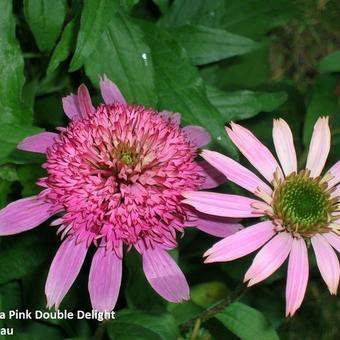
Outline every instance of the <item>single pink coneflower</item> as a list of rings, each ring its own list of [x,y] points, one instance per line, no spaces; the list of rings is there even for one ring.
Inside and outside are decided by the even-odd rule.
[[[167,251],[176,247],[176,231],[182,232],[186,226],[195,226],[213,235],[226,236],[240,229],[240,225],[235,220],[226,218],[222,219],[195,213],[191,208],[181,202],[181,192],[218,186],[225,177],[208,164],[195,162],[198,148],[210,142],[210,135],[200,126],[179,127],[180,114],[163,111],[159,113],[152,109],[127,103],[115,84],[103,76],[100,83],[101,91],[105,103],[94,108],[87,88],[83,85],[79,86],[78,94],[63,98],[64,111],[71,121],[66,128],[58,128],[60,133],[45,132],[24,139],[17,147],[21,150],[44,153],[48,159],[43,165],[48,177],[39,179],[38,184],[45,189],[37,196],[21,199],[10,204],[0,211],[0,235],[10,235],[34,228],[56,213],[62,213],[51,225],[58,226],[64,240],[56,254],[49,272],[45,289],[48,307],[58,307],[79,273],[90,245],[98,247],[91,264],[88,287],[93,308],[100,311],[111,311],[116,303],[121,283],[123,246],[133,247],[141,254],[144,273],[151,286],[164,298],[173,302],[180,302],[189,298],[189,288],[183,273]]]
[[[213,151],[203,150],[202,157],[225,175],[228,179],[257,196],[260,200],[241,196],[208,192],[190,192],[183,194],[186,198],[183,202],[194,207],[199,211],[216,216],[246,218],[262,216],[265,220],[244,229],[218,242],[205,253],[206,263],[230,261],[246,255],[262,247],[255,257],[251,266],[246,273],[244,279],[251,286],[267,278],[281,266],[289,256],[286,291],[286,316],[292,316],[302,303],[305,293],[309,275],[307,246],[312,245],[321,275],[332,295],[337,293],[340,271],[338,258],[334,249],[340,252],[340,207],[339,202],[340,160],[322,176],[320,176],[325,164],[330,148],[330,133],[327,116],[316,121],[310,146],[305,170],[298,171],[296,154],[291,131],[287,123],[282,119],[274,120],[273,138],[276,151],[281,167],[268,149],[248,129],[233,123],[226,130],[230,138],[240,151],[267,181],[270,186],[249,170],[228,157]]]

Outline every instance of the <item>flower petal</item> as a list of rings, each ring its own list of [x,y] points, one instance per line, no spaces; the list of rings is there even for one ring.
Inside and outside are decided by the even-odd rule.
[[[205,179],[201,187],[203,189],[211,189],[219,186],[227,181],[226,177],[219,171],[214,167],[207,162],[205,161],[199,161],[197,164],[201,167],[203,174],[205,177]]]
[[[327,159],[329,153],[330,147],[331,136],[328,121],[328,117],[320,117],[315,124],[313,133],[309,149],[306,167],[308,169],[311,171],[311,177],[316,177],[320,175],[323,169]]]
[[[77,120],[82,118],[82,114],[80,109],[78,97],[77,95],[72,94],[62,98],[63,109],[68,118],[72,120]]]
[[[256,250],[264,244],[276,234],[274,227],[271,221],[264,221],[249,227],[245,228],[230,236],[216,243],[214,246],[207,250],[204,256],[208,256],[204,263],[220,262],[230,261],[247,255]]]
[[[256,202],[263,203],[254,199],[236,195],[225,194],[208,192],[187,192],[182,194],[186,198],[181,202],[192,206],[199,211],[208,214],[224,217],[234,217],[238,218],[245,217],[254,217],[263,216],[265,213],[260,213],[255,211],[255,210],[251,205]]]
[[[202,127],[200,126],[190,125],[192,126],[187,126],[182,129],[182,130],[186,135],[190,142],[197,148],[199,148],[210,143],[211,142],[211,138],[210,134]]]
[[[274,119],[273,128],[273,139],[276,153],[281,164],[283,170],[286,176],[287,176],[294,172],[297,172],[297,162],[296,153],[294,145],[292,133],[288,125],[284,120],[280,118],[281,119]]]
[[[91,98],[87,87],[83,84],[79,86],[78,91],[78,95],[79,105],[82,117],[85,118],[90,114],[95,111],[95,109],[92,104]]]
[[[184,275],[176,263],[168,253],[164,249],[158,248],[153,249],[145,249],[142,255],[143,265],[143,269],[147,279],[155,291],[165,299],[171,302],[178,303],[189,299],[189,287]]]
[[[31,196],[33,197],[24,198],[11,203],[4,208],[0,210],[0,236],[9,235],[18,233],[32,229],[36,227],[42,223],[57,212],[53,209],[53,205],[44,201],[37,196]]]
[[[337,161],[328,171],[325,176],[329,176],[328,175],[332,177],[331,179],[327,181],[328,183],[328,187],[331,188],[336,185],[340,182],[340,161]]]
[[[248,270],[245,275],[244,282],[249,281],[247,286],[251,286],[267,278],[273,273],[281,266],[288,256],[291,249],[293,237],[289,233],[285,232],[282,232],[278,234],[263,247],[255,257],[252,264]]]
[[[100,86],[101,94],[103,99],[106,104],[111,104],[115,103],[126,104],[125,98],[124,97],[115,83],[114,83],[105,76],[107,75],[103,75],[100,79]]]
[[[289,258],[287,277],[286,294],[286,316],[292,316],[301,305],[304,297],[308,281],[309,272],[308,261],[308,254],[306,244],[302,238],[298,239],[294,238],[293,241]]]
[[[229,180],[233,182],[247,190],[254,193],[259,187],[271,196],[272,190],[270,187],[254,174],[250,171],[241,165],[230,158],[219,153],[214,151],[206,150],[202,150],[201,156],[215,168],[222,172]]]
[[[176,112],[166,111],[162,111],[158,113],[162,118],[170,120],[173,123],[177,125],[180,125],[181,120],[181,116],[180,113]]]
[[[47,132],[43,132],[36,135],[31,136],[27,137],[20,142],[16,147],[20,150],[32,152],[42,153],[46,153],[47,149],[52,145],[56,142],[55,141],[60,137],[57,133]]]
[[[330,293],[335,295],[337,292],[339,281],[340,274],[340,270],[339,261],[335,252],[325,238],[319,234],[315,234],[311,239],[312,245],[315,253],[317,264],[323,279],[327,285]]]
[[[68,237],[60,246],[52,262],[48,275],[45,287],[45,292],[47,299],[47,305],[50,309],[54,304],[57,310],[62,300],[75,280],[80,270],[85,258],[87,251],[86,242],[76,243],[75,238]]]
[[[340,236],[335,233],[331,232],[328,232],[328,233],[321,234],[327,241],[331,246],[339,252],[340,252]]]
[[[90,272],[88,285],[92,306],[93,309],[101,312],[108,311],[112,311],[117,301],[121,284],[122,272],[122,259],[118,257],[113,250],[107,250],[106,247],[100,246],[93,257]],[[121,244],[119,248],[123,248]]]
[[[233,234],[239,230],[244,229],[242,225],[238,223],[239,219],[227,218],[223,217],[219,217],[193,211],[188,214],[188,219],[185,223],[185,226],[195,227],[200,230],[211,235],[219,237],[226,237]]]
[[[281,177],[282,177],[282,173],[278,163],[268,148],[264,145],[247,129],[235,123],[231,123],[231,129],[227,127],[226,131],[229,137],[232,141],[237,147],[240,151],[257,170],[266,178],[268,182],[272,181],[274,177],[274,173],[278,170]]]

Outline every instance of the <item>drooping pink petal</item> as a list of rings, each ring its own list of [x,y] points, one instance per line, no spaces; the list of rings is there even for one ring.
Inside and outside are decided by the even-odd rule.
[[[327,241],[331,246],[339,252],[340,252],[340,236],[332,232],[322,234],[322,235]]]
[[[92,104],[91,98],[87,87],[83,84],[79,86],[78,91],[78,95],[79,105],[82,117],[84,118],[88,116],[90,114],[95,111],[95,109]]]
[[[320,175],[323,169],[327,159],[329,153],[330,147],[331,136],[328,121],[328,117],[320,117],[315,124],[313,133],[309,148],[306,167],[308,169],[311,171],[311,177],[316,177]]]
[[[274,173],[278,170],[280,175],[282,176],[282,173],[278,163],[268,148],[264,145],[247,129],[235,123],[231,123],[231,128],[226,127],[226,132],[232,141],[237,147],[240,151],[259,172],[266,178],[268,182],[272,181],[274,177]]]
[[[155,291],[165,299],[171,302],[178,303],[189,299],[189,287],[184,275],[176,263],[168,253],[164,249],[158,248],[153,249],[145,249],[142,255],[144,273],[148,281]]]
[[[328,187],[330,188],[336,185],[340,182],[340,161],[337,161],[328,171],[325,176],[331,175],[329,176],[333,177],[329,180],[328,181]]]
[[[118,257],[114,251],[108,250],[104,247],[100,246],[97,250],[93,258],[90,271],[88,286],[93,310],[102,311],[100,312],[108,311],[112,311],[117,301],[119,293],[122,275],[122,259]]]
[[[20,150],[41,153],[46,153],[47,149],[52,145],[56,142],[55,141],[59,138],[59,135],[55,133],[49,132],[43,132],[36,135],[31,136],[27,137],[20,142],[16,147]]]
[[[256,250],[264,244],[275,235],[276,232],[273,225],[271,221],[264,221],[249,227],[245,228],[230,236],[216,243],[214,246],[207,250],[204,256],[208,256],[204,263],[220,262],[230,261],[247,255]]]
[[[174,123],[174,124],[179,125],[180,125],[181,120],[181,116],[180,113],[176,112],[166,111],[163,111],[159,112],[159,115],[165,119],[168,119]]]
[[[265,213],[260,213],[254,209],[251,205],[256,202],[263,203],[254,199],[249,198],[237,195],[223,194],[219,193],[205,192],[200,192],[188,192],[181,194],[186,198],[181,202],[192,206],[199,211],[208,214],[224,217],[234,217],[238,218],[247,217],[254,217],[263,216]]]
[[[24,198],[11,203],[4,208],[0,210],[0,236],[9,235],[18,233],[32,229],[36,227],[42,223],[54,214],[56,213],[51,203],[47,203],[45,202],[37,196],[31,196],[33,197]]]
[[[283,170],[284,174],[287,176],[294,172],[297,172],[297,162],[296,153],[294,145],[292,133],[288,124],[284,120],[280,118],[281,119],[274,119],[273,128],[273,138],[275,149]]]
[[[225,175],[228,179],[247,190],[253,193],[259,188],[260,188],[270,195],[271,195],[272,189],[265,183],[253,173],[241,165],[230,158],[219,153],[214,151],[206,150],[202,150],[201,156],[215,168]]]
[[[189,125],[191,126],[186,126],[182,129],[183,131],[187,136],[190,142],[197,148],[199,148],[210,143],[211,141],[211,137],[209,133],[203,127],[194,125]]]
[[[76,238],[68,237],[60,246],[52,262],[48,275],[45,287],[45,292],[47,299],[47,303],[48,309],[54,306],[57,309],[78,275],[85,258],[87,251],[86,242],[77,243],[75,239]]]
[[[117,102],[121,104],[126,104],[125,98],[124,97],[115,83],[114,83],[105,76],[107,75],[103,75],[100,79],[100,86],[101,94],[106,104],[112,104],[116,102]]]
[[[219,171],[214,167],[207,162],[205,161],[199,161],[198,164],[202,169],[202,171],[205,177],[205,180],[202,185],[202,189],[211,189],[219,186],[227,181],[227,178]]]
[[[289,257],[287,277],[286,294],[286,316],[293,316],[297,309],[301,306],[305,293],[308,281],[309,272],[308,261],[308,254],[306,244],[302,237],[298,239],[294,238],[292,244],[291,251]]]
[[[325,238],[319,234],[315,234],[311,239],[312,245],[315,253],[317,264],[323,279],[327,285],[330,293],[335,295],[337,292],[339,282],[340,274],[340,270],[339,261],[335,252]]]
[[[82,114],[80,109],[78,97],[77,95],[72,94],[62,98],[63,109],[68,118],[72,120],[77,120],[82,118]]]
[[[255,257],[252,264],[248,270],[245,275],[244,282],[249,281],[247,286],[251,286],[267,278],[273,273],[281,266],[288,256],[291,249],[293,238],[288,232],[282,232],[278,234],[263,247]]]
[[[219,237],[226,237],[233,234],[242,229],[244,229],[242,225],[238,223],[239,219],[228,218],[209,215],[200,212],[192,211],[188,216],[186,223],[185,221],[185,226],[195,227],[200,230],[211,235]]]

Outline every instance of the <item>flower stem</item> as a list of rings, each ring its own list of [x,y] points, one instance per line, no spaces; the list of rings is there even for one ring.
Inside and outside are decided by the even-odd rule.
[[[195,325],[203,323],[210,319],[220,312],[224,310],[226,307],[240,299],[245,292],[247,287],[243,284],[236,286],[235,291],[233,291],[226,297],[222,299],[215,304],[203,311],[197,316],[191,319],[180,325],[180,331],[185,332],[192,328]]]

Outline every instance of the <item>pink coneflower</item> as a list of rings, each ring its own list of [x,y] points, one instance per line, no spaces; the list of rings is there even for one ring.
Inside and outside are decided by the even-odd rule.
[[[89,276],[89,292],[93,308],[102,311],[112,310],[117,300],[121,282],[122,270],[123,244],[136,249],[142,256],[144,273],[152,287],[165,299],[176,303],[189,298],[189,289],[186,279],[168,251],[176,247],[176,231],[183,232],[184,227],[192,225],[215,235],[226,236],[240,229],[240,225],[229,219],[213,219],[203,214],[196,214],[187,206],[181,203],[181,193],[184,191],[215,187],[225,178],[207,163],[196,163],[197,148],[210,142],[210,136],[203,128],[196,126],[179,127],[180,117],[179,113],[160,112],[141,106],[127,104],[116,85],[104,76],[100,85],[105,104],[94,107],[87,89],[83,84],[79,87],[78,94],[63,98],[64,111],[71,121],[66,128],[58,128],[60,133],[45,132],[25,139],[18,145],[18,149],[46,154],[47,160],[43,165],[48,177],[39,179],[38,184],[45,188],[39,195],[15,201],[0,211],[0,235],[9,235],[32,229],[56,213],[63,213],[51,225],[58,226],[64,240],[53,261],[48,276],[45,290],[49,307],[58,306],[77,277],[91,243],[98,248],[93,258]]]
[[[239,125],[232,123],[230,128],[226,128],[229,137],[251,164],[257,169],[270,185],[264,182],[252,172],[228,157],[213,151],[203,150],[202,157],[225,175],[228,179],[257,196],[260,200],[241,196],[208,192],[186,192],[184,202],[205,213],[217,216],[246,218],[264,216],[265,220],[244,229],[218,242],[205,253],[206,263],[230,261],[246,255],[262,247],[255,257],[251,266],[246,273],[244,280],[250,286],[265,279],[278,269],[289,256],[286,292],[286,316],[292,316],[302,303],[305,293],[309,275],[307,247],[311,243],[314,250],[318,267],[322,276],[332,295],[337,293],[340,271],[338,258],[333,248],[340,252],[340,207],[339,203],[340,161],[330,168],[323,177],[320,176],[325,164],[330,148],[330,132],[328,124],[328,117],[319,118],[315,125],[305,170],[298,171],[296,156],[291,130],[283,119],[274,120],[273,138],[276,151],[281,167],[271,153],[250,131]]]

